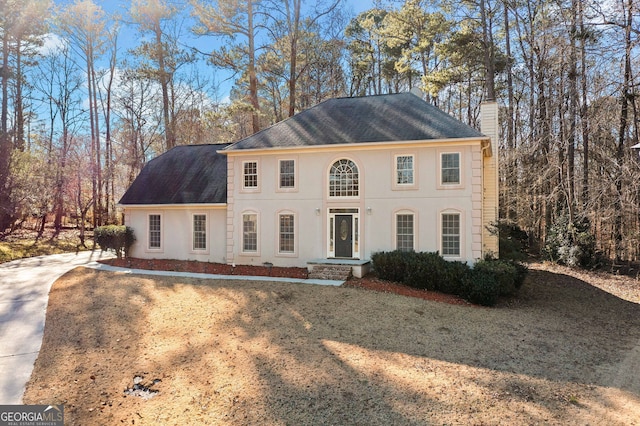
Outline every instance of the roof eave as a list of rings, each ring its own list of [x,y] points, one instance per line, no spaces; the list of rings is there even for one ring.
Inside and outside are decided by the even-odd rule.
[[[242,155],[248,153],[254,154],[258,153],[280,151],[278,152],[297,151],[321,151],[344,150],[355,150],[370,149],[380,150],[403,146],[466,145],[483,144],[488,143],[491,150],[491,142],[489,136],[479,135],[474,137],[433,139],[394,141],[368,142],[358,142],[334,144],[294,146],[276,146],[264,148],[254,148],[222,150],[216,152],[226,155]]]
[[[118,203],[116,206],[119,208],[146,209],[167,209],[190,208],[226,208],[228,203],[185,203],[183,204],[179,203],[157,204],[130,204]]]

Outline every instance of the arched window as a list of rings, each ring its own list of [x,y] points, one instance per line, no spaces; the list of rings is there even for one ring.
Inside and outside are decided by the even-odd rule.
[[[340,159],[333,164],[330,170],[329,179],[329,196],[334,197],[355,197],[359,196],[359,175],[357,166],[353,161],[346,159]]]

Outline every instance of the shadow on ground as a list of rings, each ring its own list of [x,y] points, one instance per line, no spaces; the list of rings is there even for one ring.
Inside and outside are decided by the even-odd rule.
[[[295,284],[146,277],[78,269],[64,276],[52,289],[43,346],[25,396],[26,403],[64,403],[68,424],[175,424],[344,424],[515,423],[570,423],[599,418],[620,423],[640,410],[640,392],[635,381],[623,380],[633,371],[623,371],[640,340],[640,305],[625,301],[575,278],[543,271],[532,270],[517,300],[507,301],[493,309],[450,305],[355,289]],[[142,376],[160,392],[150,400],[122,396],[124,389],[131,386],[134,375]]]

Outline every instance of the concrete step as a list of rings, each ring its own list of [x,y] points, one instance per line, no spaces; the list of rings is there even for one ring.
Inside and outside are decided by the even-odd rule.
[[[311,272],[309,274],[309,279],[339,280],[346,280],[350,278],[352,274],[352,267],[348,265],[315,264],[317,265],[313,265]]]

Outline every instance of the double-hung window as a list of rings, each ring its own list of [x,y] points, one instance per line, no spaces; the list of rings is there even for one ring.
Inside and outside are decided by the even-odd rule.
[[[410,213],[400,213],[396,215],[396,250],[408,252],[414,251],[414,232],[415,228],[414,223],[414,214]]]
[[[458,185],[461,183],[460,174],[460,153],[441,153],[441,185]]]
[[[405,186],[414,185],[414,155],[399,155],[394,158],[396,158],[396,185],[401,186]]]
[[[258,189],[258,165],[257,161],[246,161],[242,163],[243,171],[243,189]]]
[[[442,247],[442,256],[460,256],[461,252],[460,239],[460,214],[456,213],[444,213],[442,216],[442,231],[441,235]]]
[[[148,217],[148,248],[151,250],[160,250],[162,247],[161,222],[161,214],[150,214]]]
[[[279,214],[279,245],[278,249],[279,253],[284,254],[291,254],[295,253],[295,218],[293,214],[288,213],[284,214]]]
[[[245,213],[242,217],[243,234],[242,237],[242,251],[249,253],[254,253],[258,251],[258,219],[257,214],[253,213]]]
[[[205,214],[193,214],[193,250],[196,251],[207,250],[206,216]]]
[[[293,189],[296,187],[295,176],[296,178],[295,167],[295,160],[291,159],[285,160],[279,160],[279,189]]]

